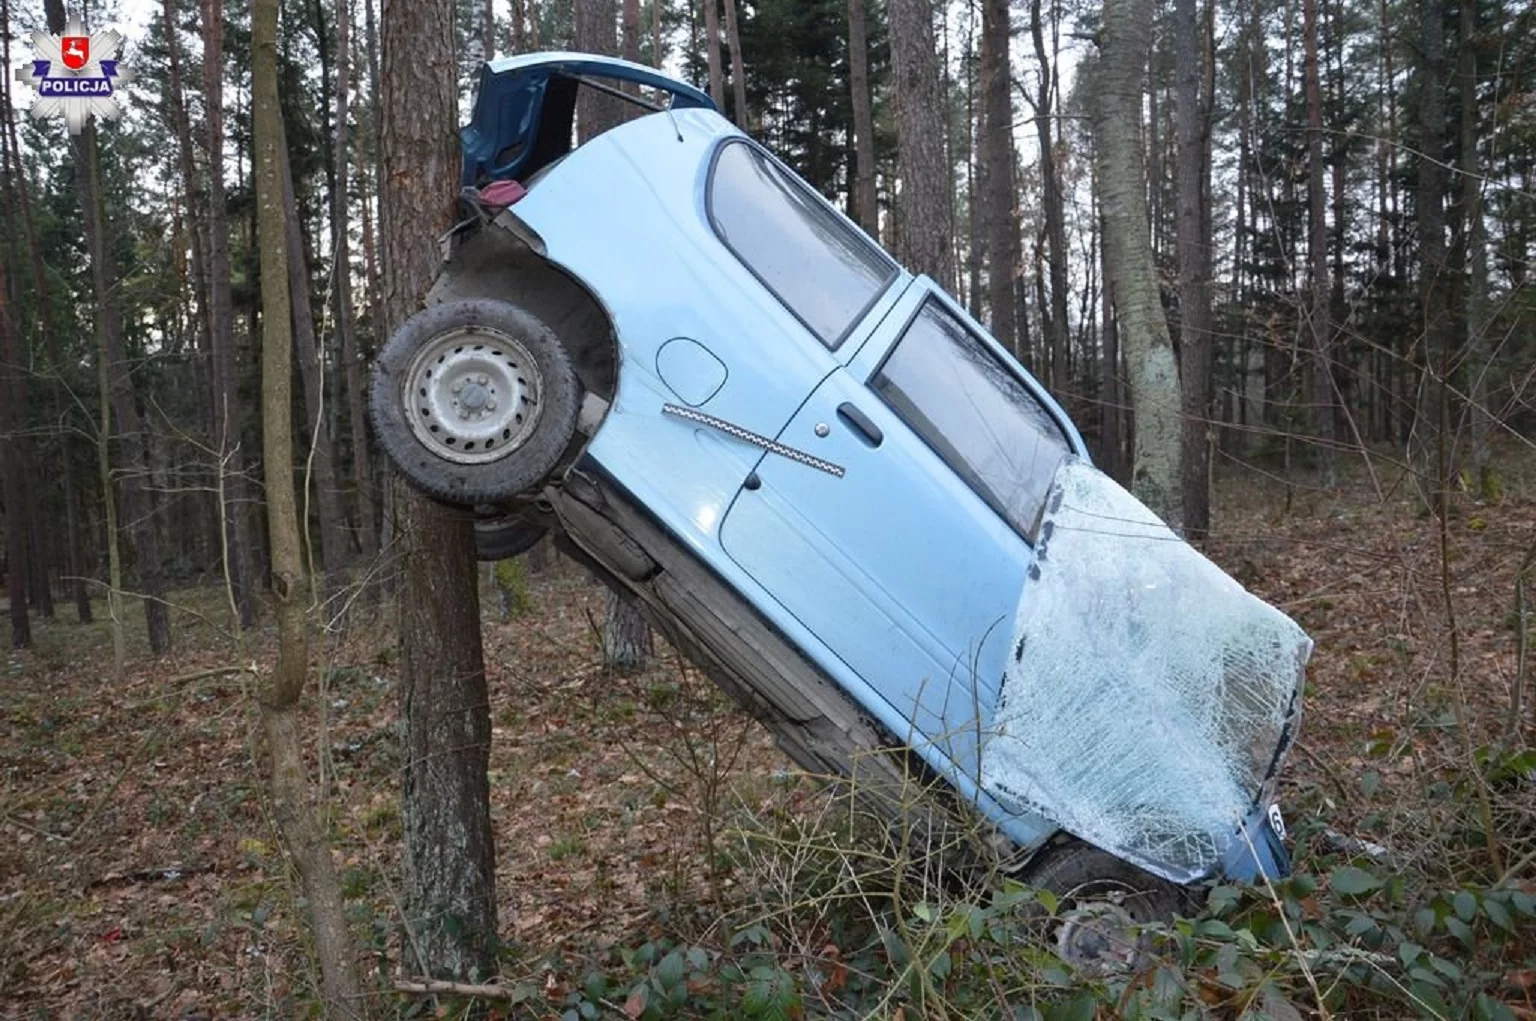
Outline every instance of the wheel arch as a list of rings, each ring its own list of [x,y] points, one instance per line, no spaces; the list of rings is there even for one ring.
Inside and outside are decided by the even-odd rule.
[[[509,213],[505,214],[466,237],[458,239],[427,298],[428,304],[478,298],[494,299],[516,305],[542,321],[559,338],[585,391],[611,403],[617,386],[620,351],[613,318],[584,281],[547,259],[536,236]]]

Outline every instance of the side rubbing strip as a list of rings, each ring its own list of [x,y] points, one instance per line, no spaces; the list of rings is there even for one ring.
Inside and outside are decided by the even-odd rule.
[[[667,403],[661,408],[664,414],[709,426],[740,440],[807,466],[827,473],[837,478],[845,477],[845,469],[839,465],[823,460],[803,451],[779,443],[724,420],[691,408]]]

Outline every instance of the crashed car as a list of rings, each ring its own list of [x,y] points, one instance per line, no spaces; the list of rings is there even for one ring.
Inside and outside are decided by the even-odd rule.
[[[440,500],[479,508],[482,554],[510,556],[550,529],[607,582],[631,594],[675,645],[770,729],[793,760],[814,773],[910,782],[916,770],[984,820],[1025,880],[1061,891],[1131,891],[1138,899],[1112,898],[1131,923],[1172,910],[1177,894],[1212,878],[1250,882],[1289,871],[1275,783],[1299,721],[1301,680],[1312,643],[1290,619],[1242,589],[1091,463],[1082,437],[1054,398],[935,281],[907,271],[837,209],[727,119],[695,88],[633,63],[582,54],[531,54],[484,65],[471,124],[461,130],[465,220],[444,239],[444,262],[426,307],[392,336],[375,364],[370,415],[383,449],[410,482]],[[582,95],[635,107],[632,119],[573,147],[573,128]]]

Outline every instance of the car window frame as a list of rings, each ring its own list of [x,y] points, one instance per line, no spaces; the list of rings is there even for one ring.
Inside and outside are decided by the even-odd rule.
[[[948,296],[929,280],[928,285],[895,331],[892,339],[865,380],[865,386],[898,421],[986,506],[1030,547],[1035,547],[1041,514],[1048,499],[1043,498],[1028,529],[996,505],[995,499],[972,482],[971,475],[976,474],[974,467],[968,464],[963,471],[895,406],[877,386],[878,381],[917,321],[931,304],[950,318],[986,357],[993,359],[1007,375],[1015,380],[1049,420],[1061,442],[1064,458],[1081,455],[1072,433],[1041,387],[1010,357],[996,349],[998,345],[975,326],[947,300]]]
[[[810,335],[819,345],[830,352],[838,352],[902,275],[902,267],[894,258],[799,175],[765,148],[751,139],[739,136],[723,139],[712,152],[704,186],[704,202],[706,218],[715,237],[732,256]],[[714,202],[716,173],[721,159],[728,147],[742,145],[753,155],[769,162],[785,175],[792,186],[798,188],[818,202],[857,238],[861,238],[886,266],[887,272],[868,300],[850,320],[835,338],[825,338],[758,270],[728,239],[716,216]]]

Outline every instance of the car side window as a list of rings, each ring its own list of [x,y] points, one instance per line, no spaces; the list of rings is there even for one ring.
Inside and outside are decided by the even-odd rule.
[[[1060,425],[1018,377],[948,310],[931,298],[926,301],[872,379],[871,387],[973,490],[1028,541],[1034,541],[1034,531],[1058,463],[1071,449]]]
[[[849,331],[897,275],[897,265],[876,246],[840,219],[826,203],[754,146],[731,141],[720,148],[713,168],[708,191],[709,215],[717,235],[737,257],[828,349],[836,349]]]

